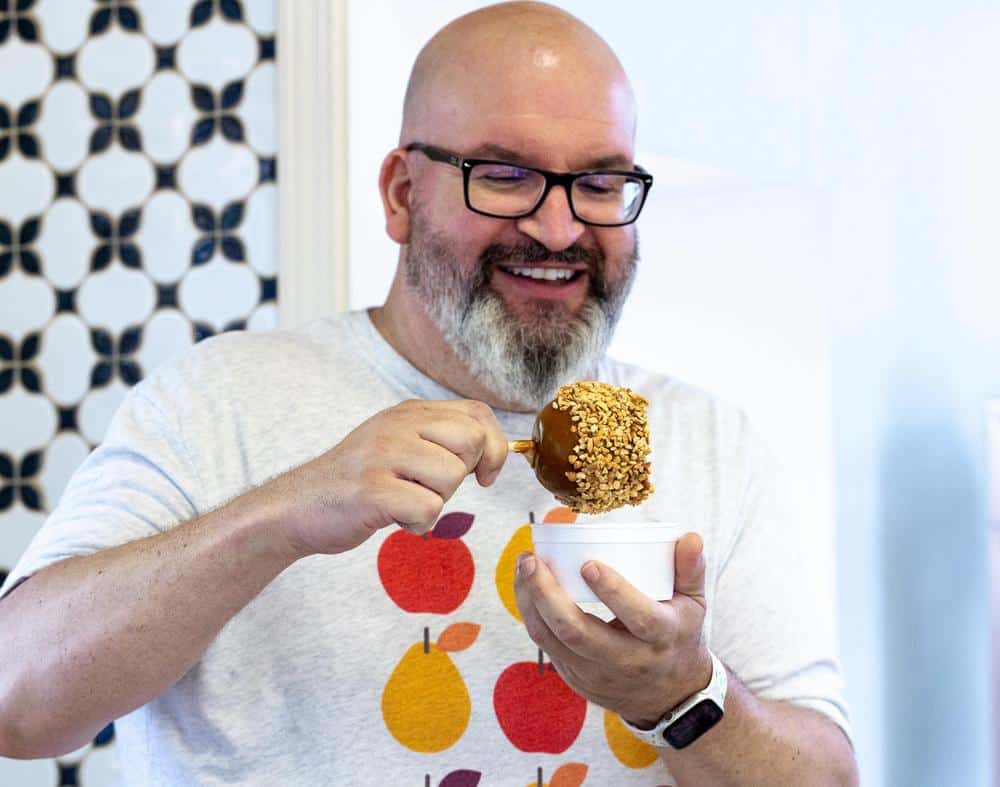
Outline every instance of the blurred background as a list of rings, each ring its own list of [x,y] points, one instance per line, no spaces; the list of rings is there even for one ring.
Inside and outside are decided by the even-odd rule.
[[[638,281],[612,350],[617,356],[688,380],[745,407],[780,459],[789,516],[823,533],[838,559],[838,626],[856,745],[864,787],[998,787],[992,763],[999,728],[992,717],[996,687],[991,641],[991,556],[1000,554],[1000,461],[990,459],[990,434],[1000,447],[1000,250],[997,224],[1000,122],[1000,7],[996,3],[829,0],[702,3],[566,0],[557,3],[593,26],[615,48],[633,81],[641,111],[636,159],[657,177],[640,225],[642,259]],[[396,142],[406,75],[421,44],[448,20],[485,2],[382,0],[252,0],[1,0],[0,25],[0,571],[9,570],[129,387],[164,359],[223,329],[270,330],[311,316],[290,306],[295,275],[317,261],[279,253],[306,231],[288,206],[311,186],[295,164],[322,154],[284,144],[319,106],[339,115],[341,165],[330,176],[331,255],[318,262],[345,274],[327,302],[357,308],[382,302],[398,252],[385,236],[376,180],[380,160]],[[127,785],[114,762],[113,726],[93,744],[56,761],[0,762],[0,785]],[[323,7],[344,47],[345,72],[309,74],[303,47],[289,47],[281,22]],[[308,82],[310,100],[282,103]]]

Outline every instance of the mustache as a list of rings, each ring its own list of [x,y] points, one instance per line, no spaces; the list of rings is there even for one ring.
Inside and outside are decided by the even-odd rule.
[[[527,243],[514,246],[499,244],[490,244],[480,255],[480,266],[487,268],[500,264],[508,264],[512,262],[537,263],[552,262],[567,264],[586,264],[592,273],[603,267],[604,255],[600,250],[591,249],[575,244],[561,251],[555,252],[550,250],[540,242],[532,240]]]

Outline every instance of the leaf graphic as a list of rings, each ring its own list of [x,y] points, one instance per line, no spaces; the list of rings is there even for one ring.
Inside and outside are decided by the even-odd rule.
[[[577,514],[567,507],[557,507],[547,512],[543,519],[543,523],[550,524],[570,524],[576,522]]]
[[[439,650],[446,652],[457,652],[465,650],[472,645],[478,636],[480,625],[472,623],[456,623],[447,627],[441,634],[435,644]]]
[[[482,773],[475,771],[463,769],[451,772],[440,782],[439,787],[477,787],[481,779]]]
[[[474,519],[474,514],[459,512],[451,512],[441,517],[435,526],[432,531],[432,536],[436,538],[445,539],[458,539],[465,535],[472,526]]]
[[[568,763],[558,768],[553,774],[549,783],[550,787],[580,787],[583,783],[586,777],[588,770],[588,766],[581,763]]]

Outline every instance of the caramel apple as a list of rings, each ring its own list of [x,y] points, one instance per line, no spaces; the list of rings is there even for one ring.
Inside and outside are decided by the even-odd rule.
[[[559,387],[554,399],[539,412],[534,425],[532,439],[511,441],[509,450],[524,454],[540,483],[562,503],[580,513],[601,513],[625,505],[638,505],[654,490],[649,480],[650,465],[646,458],[650,451],[647,411],[648,401],[629,389],[599,382],[579,382]]]

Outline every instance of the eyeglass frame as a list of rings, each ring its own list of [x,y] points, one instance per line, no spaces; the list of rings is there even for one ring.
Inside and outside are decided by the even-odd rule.
[[[620,170],[598,169],[559,173],[513,162],[493,159],[469,158],[436,146],[419,142],[412,142],[403,147],[406,152],[420,151],[431,160],[455,166],[462,172],[464,201],[467,208],[477,214],[499,219],[521,219],[534,214],[541,206],[554,186],[563,186],[567,197],[567,202],[574,219],[586,225],[600,227],[620,227],[630,225],[638,219],[653,183],[653,175],[637,164],[633,170]],[[469,184],[472,167],[485,164],[511,166],[538,173],[544,177],[545,186],[538,200],[531,210],[516,215],[506,215],[487,212],[473,207],[469,197]],[[609,224],[593,222],[585,219],[578,215],[574,206],[571,187],[577,179],[592,175],[616,175],[636,178],[643,184],[643,190],[640,202],[633,217],[627,221]]]

